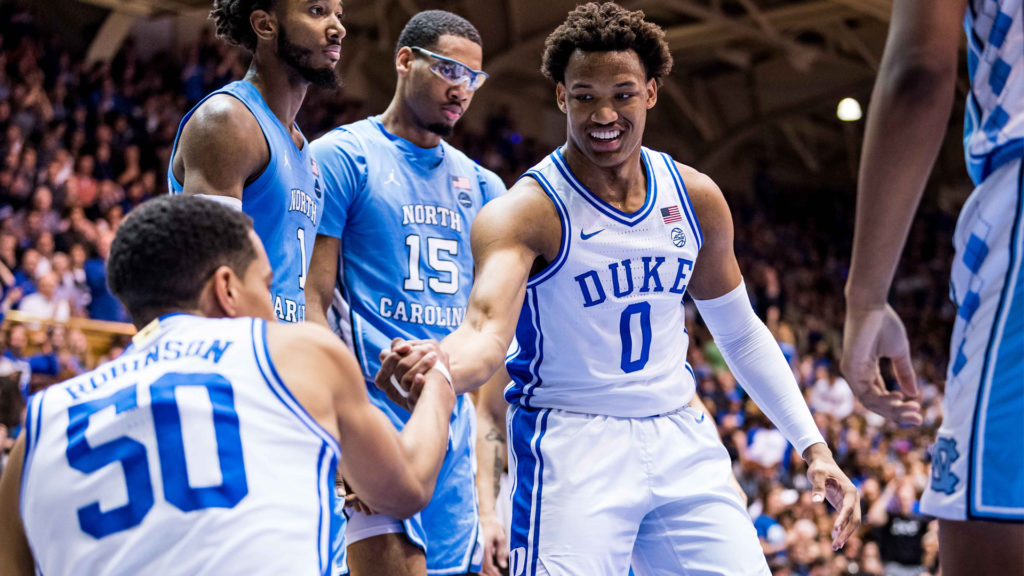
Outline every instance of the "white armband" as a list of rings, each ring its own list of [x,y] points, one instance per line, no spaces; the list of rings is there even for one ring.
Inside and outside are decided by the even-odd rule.
[[[745,284],[741,281],[740,285],[725,295],[709,300],[693,300],[729,367],[743,387],[763,412],[801,455],[810,446],[824,440],[814,421],[792,373],[774,337],[754,312],[745,288]]]
[[[210,194],[196,194],[194,197],[216,202],[223,205],[238,211],[243,211],[243,205],[241,199],[229,196]]]

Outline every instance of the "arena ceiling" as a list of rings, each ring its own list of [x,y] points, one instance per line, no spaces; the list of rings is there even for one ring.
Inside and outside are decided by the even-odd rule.
[[[743,172],[748,179],[753,165],[771,164],[780,175],[794,174],[809,183],[850,182],[855,173],[864,123],[842,123],[835,117],[838,100],[851,95],[866,106],[883,50],[892,0],[621,0],[625,7],[644,10],[649,18],[664,27],[676,64],[661,90],[659,103],[649,121],[647,144],[669,151],[721,179]],[[485,42],[485,68],[492,76],[478,100],[489,102],[470,111],[481,117],[498,105],[510,109],[520,131],[550,145],[564,138],[564,122],[554,106],[552,86],[537,72],[545,37],[576,4],[577,0],[348,0],[345,4],[347,30],[342,65],[349,91],[369,102],[387,102],[395,80],[391,60],[397,34],[409,16],[423,9],[444,8],[468,17],[480,30]],[[84,0],[118,11],[147,15],[175,12],[206,13],[211,0]],[[958,179],[964,173],[954,137],[947,152],[950,178]]]

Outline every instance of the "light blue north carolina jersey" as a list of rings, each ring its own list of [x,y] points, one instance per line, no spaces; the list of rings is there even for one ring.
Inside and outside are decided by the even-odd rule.
[[[968,41],[967,55],[971,86],[966,108],[964,145],[968,170],[975,184],[980,184],[986,177],[1008,161],[1019,159],[1024,153],[1024,18],[1021,0],[969,0],[964,23]]]
[[[318,167],[305,140],[302,149],[297,148],[289,132],[272,112],[255,86],[248,81],[236,81],[207,96],[182,119],[174,144],[176,150],[182,130],[195,111],[207,99],[216,94],[229,94],[244,103],[259,123],[270,152],[270,161],[258,178],[243,189],[242,208],[253,220],[255,230],[263,243],[274,272],[272,287],[274,310],[278,319],[287,322],[299,322],[305,320],[305,280],[323,205],[323,195]],[[168,186],[172,193],[181,194],[183,187],[168,167]]]
[[[162,317],[158,330],[110,363],[32,396],[27,406],[25,462],[21,490],[21,516],[40,572],[49,576],[71,575],[206,574],[327,574],[330,567],[330,542],[339,525],[332,518],[336,466],[341,454],[339,444],[309,416],[279,379],[264,341],[266,321],[249,318],[212,319],[181,314]]]
[[[312,143],[311,149],[321,167],[326,195],[320,234],[341,239],[338,284],[330,314],[332,326],[354,351],[368,381],[367,389],[371,399],[400,430],[410,415],[371,383],[379,367],[379,354],[395,337],[441,340],[457,328],[463,320],[473,277],[470,233],[473,220],[483,205],[506,190],[500,179],[446,143],[426,150],[386,131],[377,116],[338,128]],[[462,395],[453,411],[448,449],[431,503],[418,514],[402,522],[407,538],[425,551],[428,575],[437,576],[479,571],[482,546],[474,481],[475,467],[472,404]],[[339,557],[339,573],[345,573],[343,559]]]
[[[387,132],[377,116],[338,128],[312,143],[311,149],[321,168],[327,194],[320,234],[342,239],[339,278],[340,289],[335,299],[335,309],[349,333],[344,334],[357,356],[367,379],[372,379],[379,368],[378,354],[396,337],[440,340],[458,327],[464,318],[473,276],[470,234],[472,222],[483,205],[506,190],[500,179],[445,142],[426,150]]]
[[[703,237],[678,168],[671,156],[643,148],[641,155],[648,185],[646,202],[637,212],[626,214],[598,198],[574,176],[558,149],[524,175],[538,181],[557,209],[562,223],[562,242],[557,258],[529,280],[516,332],[516,345],[505,362],[514,383],[505,391],[508,402],[531,408],[553,408],[576,412],[624,417],[644,417],[670,412],[689,402],[695,390],[694,376],[685,359],[688,344],[682,301]]]

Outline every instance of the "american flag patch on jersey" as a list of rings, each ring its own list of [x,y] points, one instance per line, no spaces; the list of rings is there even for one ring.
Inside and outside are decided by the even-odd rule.
[[[468,178],[463,176],[452,176],[452,184],[455,189],[471,190],[470,182]]]
[[[663,218],[664,223],[667,224],[678,222],[682,220],[679,208],[676,206],[672,206],[661,209],[661,214]]]

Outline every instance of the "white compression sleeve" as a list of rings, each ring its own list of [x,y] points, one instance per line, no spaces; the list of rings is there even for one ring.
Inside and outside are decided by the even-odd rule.
[[[728,365],[744,388],[762,411],[776,426],[801,455],[812,443],[825,442],[813,419],[791,371],[777,343],[768,329],[753,311],[743,281],[739,286],[723,296],[709,300],[693,300]]]
[[[206,194],[196,194],[195,197],[216,202],[242,212],[243,206],[241,199],[236,198],[229,196]]]

